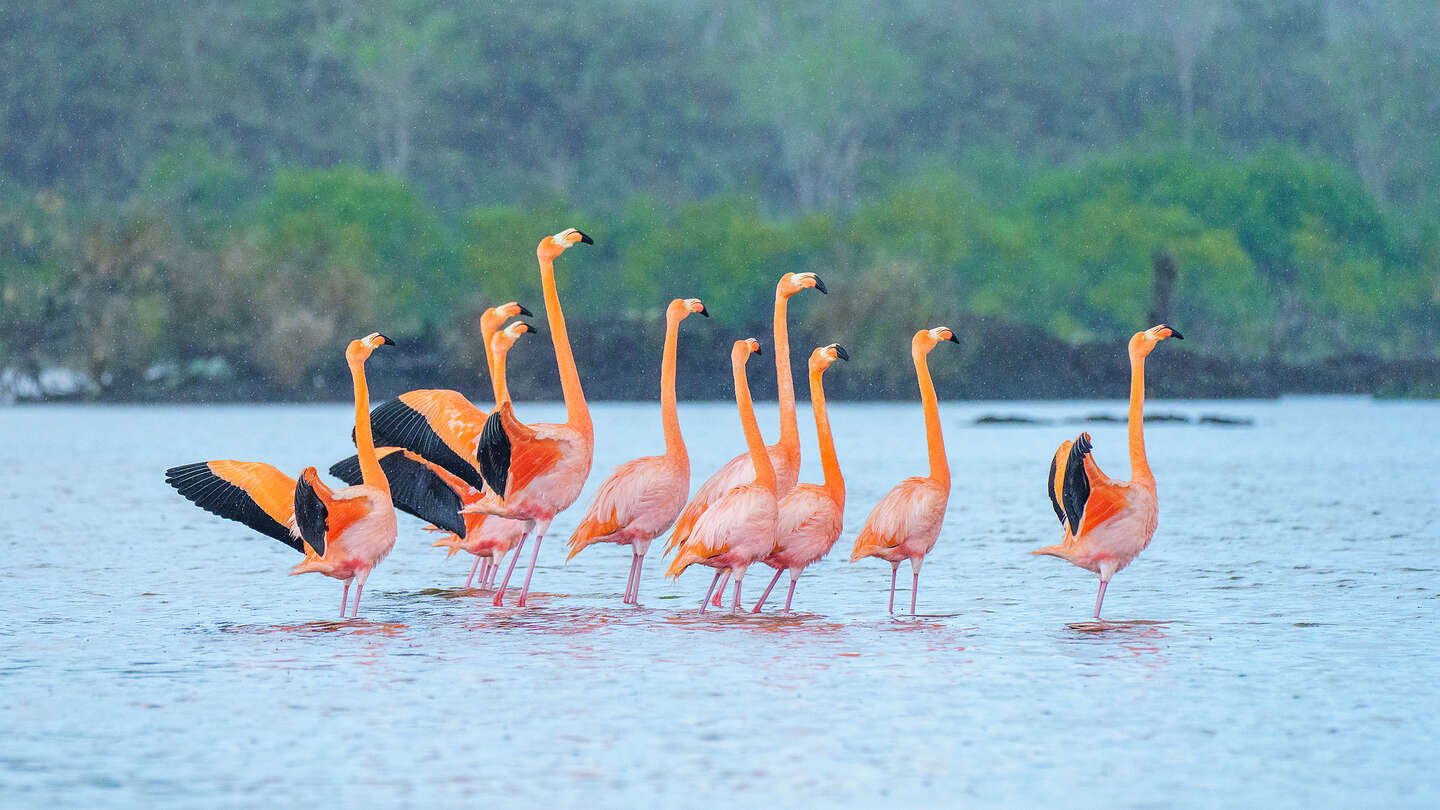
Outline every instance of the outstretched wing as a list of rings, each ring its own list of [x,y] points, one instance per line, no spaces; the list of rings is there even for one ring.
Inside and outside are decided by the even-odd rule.
[[[451,390],[428,389],[407,392],[397,399],[382,404],[371,411],[372,431],[377,445],[402,447],[413,452],[443,468],[477,490],[485,488],[477,456],[477,448],[486,420],[486,413],[469,402],[463,395]]]
[[[478,454],[482,472],[491,489],[505,497],[526,487],[539,475],[553,468],[563,458],[561,444],[552,438],[543,438],[534,428],[519,421],[514,415],[512,404],[507,401],[495,409],[488,418],[479,441]]]
[[[451,483],[470,489],[464,483],[452,477],[449,482],[428,462],[416,454],[399,448],[384,447],[377,450],[380,465],[389,483],[394,506],[426,522],[463,537],[467,533],[464,521],[459,513],[462,503],[461,497]],[[353,455],[331,466],[330,474],[353,485],[361,483],[362,479],[358,457]]]
[[[1124,485],[1113,483],[1093,461],[1091,440],[1088,433],[1082,433],[1073,441],[1062,444],[1052,460],[1050,479],[1050,498],[1062,524],[1068,524],[1069,535],[1077,537],[1108,520],[1123,509],[1127,503]]]
[[[219,516],[236,521],[277,540],[298,551],[305,551],[301,541],[292,536],[288,527],[294,516],[294,497],[296,482],[272,466],[264,463],[227,460],[216,460],[176,466],[166,470],[166,481],[183,496],[203,509]]]
[[[315,467],[309,467],[303,471],[294,491],[295,534],[313,549],[316,554],[321,556],[325,554],[329,514],[329,504],[333,499],[333,493],[327,485],[319,479]]]

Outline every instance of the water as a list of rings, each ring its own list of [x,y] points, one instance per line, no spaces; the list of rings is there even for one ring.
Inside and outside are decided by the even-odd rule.
[[[845,562],[853,536],[873,503],[900,478],[924,471],[923,425],[918,404],[835,405],[832,416],[850,489],[846,532],[835,552],[801,579],[794,616],[735,617],[695,610],[709,570],[664,582],[657,553],[647,562],[638,610],[620,605],[629,552],[601,545],[563,566],[563,542],[584,504],[560,516],[543,548],[530,609],[493,608],[484,594],[461,591],[470,558],[445,559],[413,520],[402,516],[399,545],[370,580],[359,621],[335,622],[341,584],[322,576],[285,577],[297,556],[279,543],[197,510],[163,485],[165,466],[224,456],[271,461],[290,473],[348,455],[346,406],[40,407],[0,409],[0,611],[0,801],[11,805],[236,805],[536,803],[559,806],[925,803],[988,806],[1435,806],[1440,800],[1436,771],[1440,513],[1435,451],[1440,404],[1326,398],[1255,402],[1152,402],[1152,411],[1253,417],[1253,429],[1152,424],[1147,435],[1162,506],[1154,545],[1111,584],[1105,631],[1086,626],[1097,582],[1087,571],[1025,553],[1059,537],[1042,485],[1052,449],[1080,426],[969,427],[974,415],[995,411],[1059,419],[1101,411],[1123,414],[1123,403],[964,403],[943,405],[954,485],[945,531],[921,578],[919,619],[885,614],[888,565]],[[660,446],[654,405],[596,405],[597,459],[588,494],[616,462]],[[698,480],[742,446],[732,405],[686,404],[681,412]],[[1123,426],[1088,425],[1106,472],[1127,476]],[[805,480],[820,479],[811,426],[804,412]],[[529,405],[528,419],[558,418],[559,407]],[[760,570],[746,583],[747,602],[764,586]]]

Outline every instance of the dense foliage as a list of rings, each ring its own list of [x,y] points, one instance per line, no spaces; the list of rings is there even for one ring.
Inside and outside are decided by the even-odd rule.
[[[1030,325],[1067,341],[1114,339],[1144,325],[1157,308],[1211,355],[1303,361],[1343,353],[1434,357],[1440,330],[1440,138],[1440,16],[1428,0],[1061,0],[1043,3],[846,0],[783,5],[719,0],[599,0],[576,7],[551,2],[454,4],[358,0],[160,4],[131,0],[11,4],[0,12],[0,367],[32,376],[57,363],[82,372],[100,389],[124,393],[141,381],[227,373],[271,391],[299,391],[339,340],[375,329],[422,339],[468,369],[477,363],[470,324],[481,303],[517,298],[539,309],[533,249],[540,236],[576,224],[599,241],[561,280],[572,319],[595,324],[656,318],[669,297],[699,295],[733,331],[764,324],[775,277],[787,269],[820,271],[837,295],[806,312],[808,333],[882,355],[917,326],[973,315]],[[1151,295],[1159,264],[1179,268],[1167,301]]]

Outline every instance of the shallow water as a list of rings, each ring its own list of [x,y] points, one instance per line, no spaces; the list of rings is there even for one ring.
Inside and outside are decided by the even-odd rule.
[[[950,403],[942,406],[954,484],[945,530],[921,577],[918,618],[886,615],[887,565],[846,562],[850,542],[874,502],[901,477],[924,472],[923,420],[916,404],[836,404],[831,412],[850,493],[845,533],[835,551],[801,579],[792,616],[739,617],[695,609],[710,577],[704,568],[665,582],[657,548],[645,568],[639,609],[620,605],[629,551],[596,546],[563,566],[563,544],[594,488],[616,462],[660,449],[654,405],[596,405],[597,459],[583,502],[557,518],[542,551],[529,609],[493,608],[484,592],[461,590],[470,558],[450,559],[405,515],[396,549],[370,580],[358,620],[336,621],[341,584],[322,576],[285,577],[297,555],[279,543],[195,509],[163,484],[165,466],[224,456],[269,461],[290,473],[349,454],[346,406],[38,407],[0,409],[0,611],[0,804],[256,805],[278,797],[288,805],[526,803],[566,806],[875,803],[1103,806],[1437,806],[1437,626],[1440,596],[1440,478],[1435,471],[1440,404],[1306,397],[1275,402],[1151,402],[1150,411],[1253,417],[1254,428],[1153,424],[1146,433],[1162,506],[1155,543],[1110,585],[1104,626],[1088,622],[1097,582],[1089,572],[1025,552],[1059,538],[1042,486],[1050,454],[1061,439],[1089,429],[1102,468],[1126,477],[1124,425],[1066,425],[1065,417],[1124,412],[1124,403]],[[697,482],[742,447],[732,404],[685,404],[681,410]],[[996,411],[1058,420],[1045,426],[971,427],[973,417]],[[811,423],[802,411],[806,480],[820,480]],[[558,406],[525,406],[525,418],[558,418]],[[759,569],[745,583],[750,604],[766,579]]]

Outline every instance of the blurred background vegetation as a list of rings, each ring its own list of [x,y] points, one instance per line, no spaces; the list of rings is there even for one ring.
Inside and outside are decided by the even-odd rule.
[[[515,298],[540,312],[535,242],[568,225],[585,229],[599,244],[561,260],[561,291],[592,396],[652,396],[662,308],[671,297],[702,296],[717,323],[688,330],[683,350],[723,383],[727,342],[745,331],[766,334],[774,282],[783,271],[819,271],[834,294],[794,304],[796,350],[838,339],[858,357],[845,388],[851,396],[910,395],[904,343],[915,328],[948,322],[971,339],[964,361],[946,372],[953,389],[974,397],[1114,393],[1100,366],[1123,383],[1122,340],[1160,317],[1184,329],[1193,357],[1181,366],[1197,393],[1257,393],[1288,386],[1265,371],[1284,368],[1297,385],[1337,363],[1370,363],[1362,388],[1405,387],[1405,374],[1434,373],[1440,327],[1440,11],[1434,0],[832,0],[776,4],[741,0],[438,3],[413,0],[37,1],[0,6],[0,388],[24,394],[40,387],[111,399],[198,396],[305,398],[346,393],[342,341],[380,328],[403,343],[384,368],[409,382],[481,391],[475,317],[483,305]],[[546,340],[519,348],[512,369],[533,396],[557,393]],[[726,395],[704,375],[685,384],[692,395]],[[1118,356],[1085,371],[1088,343]]]

